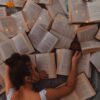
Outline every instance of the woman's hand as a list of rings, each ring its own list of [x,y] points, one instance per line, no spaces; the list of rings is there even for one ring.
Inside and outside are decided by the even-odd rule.
[[[81,52],[77,51],[76,51],[72,58],[72,63],[73,65],[77,65],[81,56]]]
[[[40,70],[39,75],[40,80],[44,79],[48,79],[48,75],[45,71],[41,71]]]

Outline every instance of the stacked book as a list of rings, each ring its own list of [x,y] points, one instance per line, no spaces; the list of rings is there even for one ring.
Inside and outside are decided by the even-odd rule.
[[[70,49],[71,45],[77,35],[77,37],[81,47],[82,55],[78,65],[78,71],[79,75],[77,79],[78,80],[76,88],[74,92],[70,95],[66,97],[61,99],[62,100],[73,100],[73,98],[76,100],[85,100],[90,98],[96,95],[96,92],[91,84],[88,79],[91,78],[92,70],[91,64],[92,65],[93,65],[98,69],[96,70],[100,71],[100,63],[98,59],[100,58],[100,29],[98,25],[98,24],[100,20],[100,14],[99,10],[100,6],[100,1],[98,0],[76,0],[74,3],[74,0],[15,0],[11,1],[7,0],[1,0],[0,3],[0,57],[0,84],[1,88],[0,93],[2,93],[5,87],[4,88],[4,83],[3,79],[5,74],[5,66],[4,61],[8,58],[14,53],[17,52],[21,54],[28,54],[31,59],[34,66],[36,66],[38,70],[42,70],[46,71],[49,76],[49,79],[53,78],[57,78],[57,75],[61,75],[68,76],[71,66],[71,61],[74,51]],[[12,2],[14,3],[14,7],[10,7],[11,12],[12,10],[15,12],[8,14],[8,8],[6,4],[8,2]],[[68,2],[68,6],[66,6],[67,4]]]

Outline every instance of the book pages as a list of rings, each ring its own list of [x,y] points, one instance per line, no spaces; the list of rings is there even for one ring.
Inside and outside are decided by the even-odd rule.
[[[34,26],[39,25],[43,26],[46,30],[47,29],[50,27],[52,20],[51,16],[50,15],[46,9],[42,9],[42,10],[37,20],[36,19],[36,24],[35,22]]]
[[[13,41],[16,48],[18,52],[22,54],[27,54],[35,52],[34,51],[34,49],[31,44],[26,34],[27,33],[21,33],[23,34],[19,34],[12,38]]]
[[[36,58],[37,66],[38,70],[44,71],[42,70],[46,71],[49,76],[49,78],[56,78],[56,69],[55,60],[54,53],[46,53],[42,54],[36,54]]]
[[[93,53],[91,56],[91,60],[90,58],[91,63],[95,66],[98,71],[100,72],[100,60],[99,62],[100,56],[100,52],[95,52],[97,53]]]
[[[41,41],[37,47],[37,50],[43,53],[49,52],[53,50],[55,46],[56,42],[57,44],[58,39],[53,35],[49,32],[48,31]]]
[[[63,10],[59,1],[60,0],[52,0],[52,4],[50,4],[46,5],[47,8],[52,18],[54,19],[57,14],[59,13],[65,15],[64,11]]]
[[[3,31],[4,34],[9,38],[10,38],[14,37],[17,33],[18,29],[17,25],[15,21],[12,17],[8,16],[6,17],[5,17],[1,19],[0,20],[1,25],[0,26],[2,25]]]
[[[72,99],[77,100],[82,100],[80,99],[79,98],[76,92],[74,92],[65,97],[59,100],[74,100]]]
[[[0,53],[1,57],[3,60],[4,61],[8,58],[14,53],[17,52],[16,47],[14,45],[12,40],[7,40],[7,41],[0,43]]]
[[[33,27],[29,35],[29,37],[33,45],[38,51],[43,52],[50,52],[54,47],[57,42],[57,38],[51,34],[51,33],[46,30],[41,26],[35,26],[37,27]]]
[[[99,1],[89,2],[87,3],[89,15],[91,21],[97,21],[95,22],[100,21],[100,16],[99,18],[100,14],[100,9],[99,11],[100,7],[100,1],[98,0]]]
[[[49,32],[58,38],[58,42],[56,43],[55,48],[59,49],[62,48],[67,48],[65,49],[70,48],[72,41],[72,40],[64,36],[53,30],[49,30],[51,31]]]
[[[91,85],[89,81],[85,75],[86,74],[80,74],[78,77],[77,85],[75,91],[78,95],[80,99],[81,100],[85,100],[90,98],[91,97],[96,95],[96,92],[95,91]]]
[[[56,51],[57,57],[57,74],[60,75],[69,75],[69,73],[71,66],[71,61],[73,52],[71,50],[65,49],[59,49]]]
[[[45,35],[46,33],[46,31],[43,27],[39,26],[35,26],[37,27],[33,27],[29,34],[29,37],[34,47],[37,48],[38,45],[42,39]]]
[[[42,10],[42,8],[31,0],[28,0],[23,9],[23,13],[25,17],[25,19],[29,28],[30,29],[31,29],[33,25],[34,25]]]
[[[68,0],[69,16],[71,24],[72,23],[85,23],[89,22],[89,15],[88,8],[86,2],[85,2],[82,0],[77,0],[75,3],[74,0]]]
[[[88,78],[91,78],[91,69],[92,71],[90,64],[90,54],[83,54],[80,59],[78,65],[78,73],[83,73],[81,72],[85,73]]]
[[[98,42],[95,38],[95,36],[98,30],[98,26],[96,25],[88,25],[90,26],[85,26],[78,29],[77,33],[78,39],[80,42],[81,48],[83,53],[87,53],[96,51],[100,50],[100,45],[99,40]],[[87,36],[87,34],[88,34],[88,35]]]
[[[77,83],[76,88],[71,94],[61,99],[62,100],[73,100],[73,98],[76,100],[86,100],[90,98],[91,97],[95,96],[96,94],[95,90],[93,88],[88,79],[84,73],[83,73],[79,75],[78,75],[77,79]]]
[[[26,22],[22,11],[15,13],[11,15],[15,20],[18,28],[20,32],[22,30],[23,30],[27,32],[29,31],[29,29]]]

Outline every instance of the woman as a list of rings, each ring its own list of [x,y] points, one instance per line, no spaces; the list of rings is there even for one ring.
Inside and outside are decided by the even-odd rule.
[[[79,52],[75,52],[75,53],[72,59],[72,65],[69,75],[67,82],[66,80],[66,85],[61,87],[50,89],[45,89],[39,92],[39,93],[32,90],[32,83],[37,82],[39,79],[39,77],[35,70],[35,69],[31,62],[29,57],[26,55],[13,54],[10,58],[5,61],[6,66],[7,64],[6,71],[6,75],[5,80],[6,90],[7,100],[56,100],[61,98],[65,96],[70,94],[74,89],[76,85],[77,71],[77,66],[79,59],[81,55],[81,53]]]

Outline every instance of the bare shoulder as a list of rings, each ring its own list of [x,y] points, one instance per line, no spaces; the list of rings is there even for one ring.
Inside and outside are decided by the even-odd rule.
[[[38,92],[35,92],[31,91],[26,93],[15,92],[12,97],[11,100],[41,100]]]

